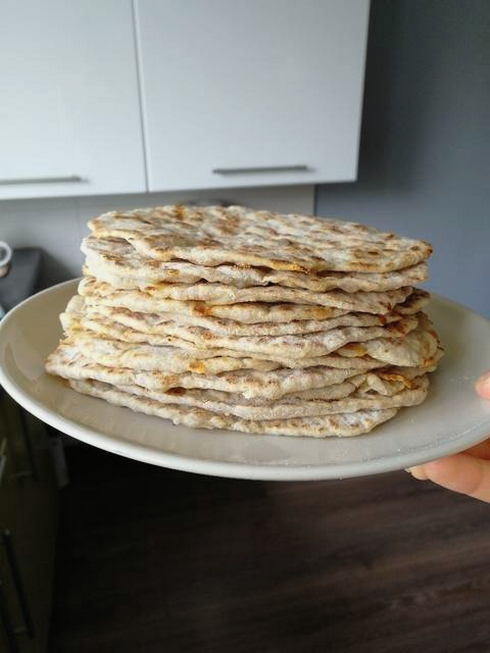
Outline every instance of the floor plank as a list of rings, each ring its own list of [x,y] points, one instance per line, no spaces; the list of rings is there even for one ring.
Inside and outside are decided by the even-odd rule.
[[[195,652],[204,653],[296,652],[311,651],[404,653],[421,649],[426,653],[490,651],[490,506],[415,480],[403,472],[350,480],[307,483],[278,483],[235,481],[174,472],[131,461],[84,446],[68,449],[71,484],[63,491],[55,603],[52,632],[52,650],[57,653]]]

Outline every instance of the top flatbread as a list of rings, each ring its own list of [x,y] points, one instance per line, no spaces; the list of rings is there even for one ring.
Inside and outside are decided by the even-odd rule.
[[[257,267],[245,267],[237,265],[225,264],[212,267],[184,261],[161,261],[140,255],[130,243],[121,238],[98,238],[89,235],[82,242],[81,250],[86,256],[86,266],[91,274],[118,287],[144,286],[164,282],[193,284],[202,281],[232,285],[241,288],[273,284],[293,288],[301,288],[317,292],[322,292],[338,288],[347,292],[366,291],[384,291],[417,284],[427,279],[427,263],[420,263],[400,270],[383,273],[376,273],[325,271],[318,273],[305,273]]]
[[[174,205],[122,212],[112,211],[89,221],[89,227],[97,237],[115,237],[127,240],[141,255],[162,261],[181,259],[200,265],[213,266],[230,263],[301,272],[316,272],[324,270],[371,272],[387,272],[415,265],[427,259],[432,250],[428,243],[401,237],[355,223],[323,219],[293,214],[280,214],[234,206],[189,207]]]

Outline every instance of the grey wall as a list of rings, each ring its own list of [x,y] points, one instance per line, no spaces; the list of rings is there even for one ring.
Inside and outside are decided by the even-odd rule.
[[[490,0],[372,0],[359,175],[358,183],[325,185],[318,188],[316,214],[363,221],[383,229],[426,239],[433,243],[435,252],[431,260],[431,278],[427,287],[459,301],[486,315],[490,314]]]

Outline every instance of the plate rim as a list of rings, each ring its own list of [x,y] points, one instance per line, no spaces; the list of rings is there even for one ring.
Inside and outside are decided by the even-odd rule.
[[[462,446],[458,439],[443,443],[431,449],[429,455],[421,451],[419,455],[407,453],[369,461],[369,467],[363,473],[363,464],[358,462],[331,464],[306,464],[290,465],[282,463],[263,464],[205,459],[165,451],[108,435],[102,433],[46,408],[43,403],[25,392],[4,368],[2,359],[0,362],[0,383],[9,395],[26,410],[42,421],[63,433],[83,442],[109,452],[142,462],[186,472],[237,479],[272,481],[314,481],[356,477],[402,470],[405,466],[411,466],[461,451]],[[0,323],[0,346],[7,325],[26,304],[45,294],[51,294],[71,285],[75,286],[81,277],[77,277],[51,286],[27,298],[9,311]],[[490,323],[486,317],[459,303],[435,293],[431,293],[432,298],[457,310],[471,313],[478,318]],[[481,424],[474,428],[475,436],[471,443],[477,444],[488,437],[486,429],[490,429],[490,421],[483,431]],[[252,437],[261,437],[260,434],[248,434]],[[465,442],[464,449],[472,445]],[[176,426],[169,422],[170,429]]]

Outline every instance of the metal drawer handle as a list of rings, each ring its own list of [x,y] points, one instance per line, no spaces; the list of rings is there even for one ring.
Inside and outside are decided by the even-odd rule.
[[[10,653],[19,653],[19,649],[16,641],[15,632],[8,609],[2,581],[0,579],[0,617],[3,624],[5,634]]]
[[[77,175],[71,175],[69,176],[54,177],[20,178],[4,179],[0,179],[0,185],[16,185],[39,184],[64,183],[77,183],[85,181],[81,176]]]
[[[304,164],[298,164],[296,165],[284,165],[260,167],[228,168],[216,168],[211,171],[215,174],[228,175],[258,173],[287,172],[311,171],[310,167]]]
[[[34,629],[25,591],[21,576],[19,567],[13,544],[11,533],[7,528],[2,533],[2,542],[5,548],[6,556],[10,569],[16,590],[19,604],[22,613],[24,624],[24,628],[15,630],[17,632],[26,632],[29,637],[33,639],[34,633]]]

